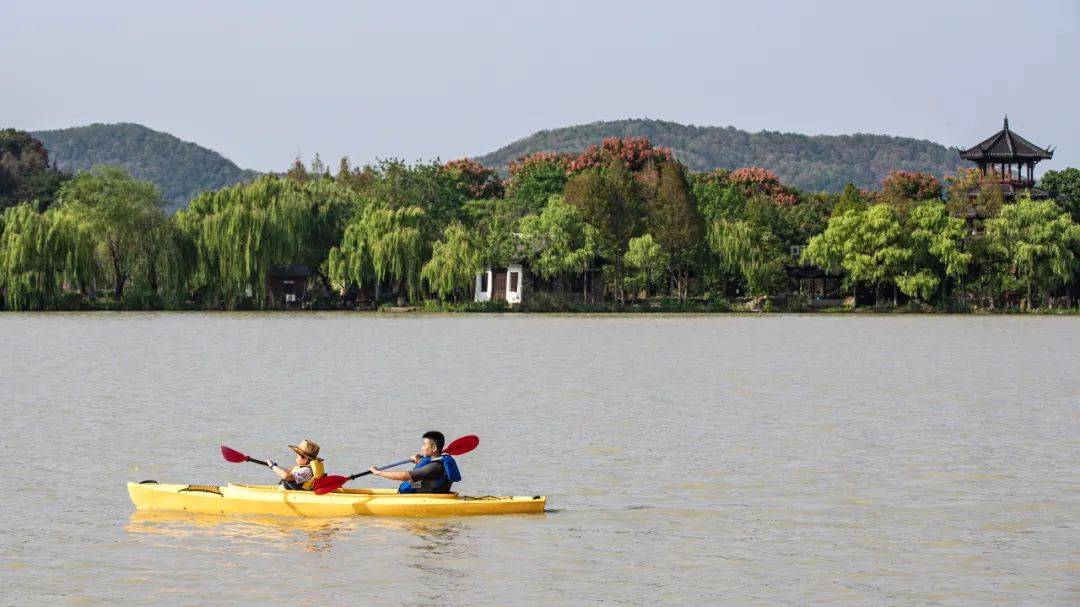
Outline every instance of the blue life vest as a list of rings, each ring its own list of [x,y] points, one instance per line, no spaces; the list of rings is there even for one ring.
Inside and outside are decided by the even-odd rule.
[[[455,482],[459,482],[462,478],[458,467],[455,460],[450,455],[442,455],[441,460],[444,470],[443,480],[451,484]],[[411,493],[417,492],[410,481],[403,481],[398,488],[398,494]],[[416,470],[426,465],[431,462],[431,457],[422,457],[416,464],[413,469]]]

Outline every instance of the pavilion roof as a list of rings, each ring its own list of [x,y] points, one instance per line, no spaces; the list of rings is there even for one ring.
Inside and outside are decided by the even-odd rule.
[[[1023,160],[1036,160],[1053,158],[1053,150],[1040,148],[1009,129],[1007,116],[1004,121],[1003,129],[984,141],[969,149],[960,151],[960,156],[965,159],[975,161],[983,160],[999,162],[1005,162]]]

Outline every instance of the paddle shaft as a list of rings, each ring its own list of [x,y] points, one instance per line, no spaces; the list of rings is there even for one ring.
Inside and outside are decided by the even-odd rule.
[[[412,462],[412,458],[403,460],[390,464],[378,467],[379,470],[383,470],[401,465]],[[368,470],[363,472],[348,476],[348,480],[354,480],[357,478],[371,474],[372,474],[372,471]]]
[[[268,466],[268,462],[263,460],[258,459],[247,456],[246,461],[259,464],[260,465],[265,466],[263,467]]]

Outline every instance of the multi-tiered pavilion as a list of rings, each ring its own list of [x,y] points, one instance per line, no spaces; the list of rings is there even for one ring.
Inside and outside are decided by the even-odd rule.
[[[969,149],[960,151],[961,158],[975,162],[981,170],[984,181],[997,184],[1008,201],[1014,199],[1017,193],[1022,190],[1029,191],[1032,198],[1045,198],[1050,197],[1045,191],[1035,188],[1034,167],[1040,160],[1053,158],[1053,150],[1041,148],[1021,136],[1010,130],[1007,115],[1004,120],[1003,129],[984,141]],[[979,192],[976,188],[970,193],[974,195]]]

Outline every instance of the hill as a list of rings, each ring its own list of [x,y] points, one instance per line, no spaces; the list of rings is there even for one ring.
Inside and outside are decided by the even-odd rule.
[[[671,148],[675,155],[693,171],[704,172],[718,168],[731,169],[749,166],[759,166],[773,170],[784,183],[808,191],[841,191],[849,181],[862,188],[878,188],[883,178],[892,170],[927,172],[939,177],[967,164],[959,158],[955,150],[930,141],[882,135],[860,134],[835,136],[825,135],[808,135],[764,131],[752,133],[731,127],[702,127],[655,120],[634,119],[602,122],[541,131],[476,159],[485,165],[505,172],[509,161],[537,151],[579,152],[607,137],[646,136],[653,144]]]
[[[151,181],[158,185],[172,210],[180,208],[201,191],[218,188],[254,178],[258,172],[240,168],[234,163],[216,152],[193,143],[183,141],[172,135],[131,123],[100,124],[56,130],[32,132],[33,136],[43,142],[50,157],[61,170],[72,172],[102,164],[121,165],[137,178]]]

